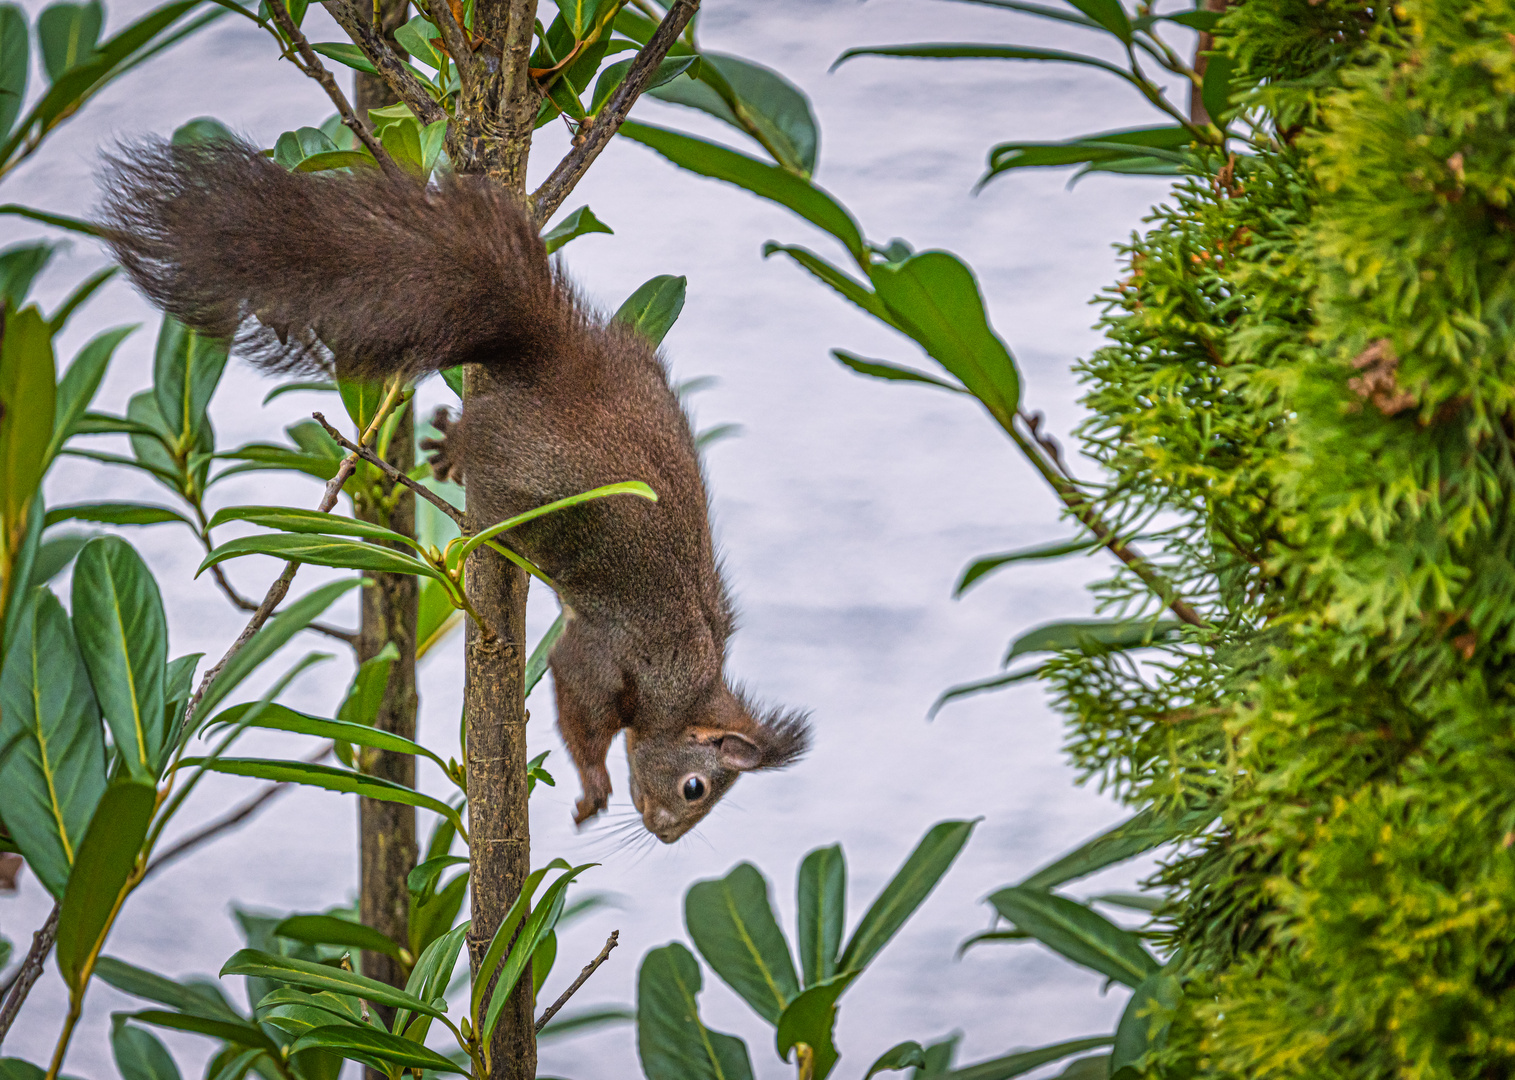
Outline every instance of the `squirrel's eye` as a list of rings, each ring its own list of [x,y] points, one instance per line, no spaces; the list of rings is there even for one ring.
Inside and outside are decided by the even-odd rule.
[[[705,782],[699,776],[690,776],[685,780],[682,790],[683,796],[686,800],[691,802],[699,800],[705,794],[706,788]]]

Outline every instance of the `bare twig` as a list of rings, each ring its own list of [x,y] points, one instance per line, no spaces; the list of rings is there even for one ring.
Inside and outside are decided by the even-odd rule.
[[[381,470],[393,482],[400,483],[431,503],[448,516],[466,533],[466,521],[464,513],[429,489],[398,470],[373,452],[350,441],[328,422],[321,412],[314,412],[312,416],[340,446]]]
[[[551,217],[624,122],[633,104],[650,83],[660,62],[664,59],[698,9],[700,0],[675,0],[655,32],[636,56],[625,78],[585,131],[581,129],[575,145],[532,196],[534,216],[539,226]]]
[[[270,13],[298,54],[288,56],[304,74],[318,82],[336,107],[343,122],[373,156],[380,167],[391,177],[398,178],[404,175],[358,115],[292,18],[283,0],[267,0]]]
[[[423,126],[448,118],[443,109],[433,101],[424,84],[408,69],[383,37],[379,28],[374,27],[353,0],[320,0],[327,10],[373,64],[381,78],[412,111]]]
[[[43,972],[46,958],[53,946],[56,936],[62,902],[56,902],[42,927],[34,933],[32,944],[22,965],[9,986],[0,1010],[0,1044],[2,1044],[26,997]]]
[[[582,970],[576,979],[559,997],[535,1022],[535,1032],[540,1033],[543,1028],[562,1008],[572,996],[607,959],[610,953],[618,944],[618,930],[614,930],[610,935],[600,953],[587,965]]]
[[[452,11],[450,0],[429,0],[427,11],[441,35],[444,47],[458,70],[460,82],[471,84],[476,72],[475,58],[468,34]]]
[[[243,611],[255,611],[258,605],[237,592],[225,575],[220,564],[215,564],[210,569],[213,579],[234,606]],[[311,622],[307,628],[355,647],[358,639],[358,634],[317,622]]]
[[[270,801],[288,790],[292,782],[282,781],[268,784],[258,793],[226,814],[180,840],[149,863],[143,874],[144,881],[165,865],[183,856],[246,821]],[[319,763],[332,752],[335,744],[327,743],[317,752],[304,759],[311,764]]]

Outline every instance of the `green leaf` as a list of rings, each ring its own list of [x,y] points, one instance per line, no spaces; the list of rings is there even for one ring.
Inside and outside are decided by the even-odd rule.
[[[1170,970],[1165,969],[1150,975],[1137,986],[1122,1013],[1116,1032],[1108,1073],[1109,1077],[1115,1077],[1124,1069],[1132,1070],[1131,1076],[1139,1075],[1144,1060],[1150,1052],[1162,1049],[1166,1042],[1168,1031],[1182,994],[1180,980]]]
[[[439,1000],[429,1003],[379,981],[327,965],[268,953],[253,949],[243,949],[234,954],[220,970],[221,976],[238,974],[265,978],[290,985],[355,997],[377,1004],[406,1009],[419,1014],[439,1018],[445,1013],[445,1002]]]
[[[76,431],[96,393],[115,349],[137,327],[129,325],[99,334],[81,349],[58,383],[52,436],[46,458],[50,461],[58,453],[66,439]]]
[[[134,867],[156,807],[156,790],[152,785],[131,781],[119,781],[106,787],[83,838],[61,903],[55,949],[58,969],[75,1000],[82,993],[91,958],[96,955]]]
[[[363,168],[377,168],[377,162],[365,147],[351,150],[338,150],[315,153],[304,158],[291,170],[298,173],[310,173],[340,169]]]
[[[8,645],[0,678],[0,790],[4,791],[5,827],[41,883],[55,897],[62,897],[87,827],[105,789],[105,750],[98,708],[65,611],[50,590],[39,589],[23,599],[24,609]]]
[[[27,19],[21,8],[13,3],[0,4],[0,141],[6,140],[24,103],[30,63],[30,43]]]
[[[49,318],[49,327],[55,334],[63,329],[74,312],[85,303],[106,283],[113,278],[120,267],[106,267],[92,275],[74,289]]]
[[[1111,1056],[1107,1054],[1081,1058],[1069,1064],[1058,1076],[1059,1080],[1109,1080],[1111,1073],[1110,1068]]]
[[[226,125],[212,117],[202,116],[186,122],[175,129],[170,141],[173,146],[193,146],[221,142],[235,141],[236,136]]]
[[[469,859],[463,856],[443,855],[427,859],[417,865],[408,873],[406,881],[408,890],[413,894],[430,894],[437,880],[445,870],[453,866],[469,864]]]
[[[268,392],[263,399],[263,404],[266,405],[275,399],[288,393],[309,391],[314,392],[329,392],[337,390],[337,384],[328,380],[296,380],[280,384]]]
[[[338,390],[347,412],[359,433],[365,432],[376,416],[386,396],[386,387],[382,381],[374,380],[344,379],[339,377],[337,381]]]
[[[810,851],[801,863],[797,883],[797,931],[804,985],[811,988],[834,975],[845,927],[847,875],[845,857],[839,844]]]
[[[394,32],[395,39],[412,57],[434,69],[439,69],[445,55],[433,42],[440,40],[440,31],[423,16],[417,15]]]
[[[14,552],[26,530],[28,509],[44,475],[54,422],[56,390],[51,332],[34,305],[20,311],[0,314],[0,540],[5,550],[0,559]],[[7,594],[15,588],[7,583]]]
[[[115,958],[102,956],[97,963],[94,975],[116,989],[128,994],[171,1007],[177,1011],[227,1019],[240,1019],[213,985],[205,983],[181,983],[156,973],[135,966]]]
[[[70,504],[53,508],[47,512],[45,523],[49,527],[63,521],[76,520],[124,526],[147,525],[172,522],[180,522],[195,528],[187,517],[171,508],[149,504],[125,502],[103,502]]]
[[[1130,44],[1132,40],[1132,23],[1120,0],[1068,0],[1068,2],[1090,19],[1119,39],[1124,44]]]
[[[692,940],[710,967],[760,1015],[771,1024],[777,1024],[785,1008],[800,992],[789,945],[776,921],[769,900],[767,880],[753,864],[742,862],[723,878],[698,882],[685,893],[685,922]]]
[[[399,659],[399,653],[393,641],[388,641],[379,653],[360,664],[345,698],[338,711],[338,720],[355,725],[372,725],[382,707],[390,672],[395,661]],[[416,753],[421,750],[407,749],[397,752]]]
[[[703,51],[696,81],[684,80],[648,92],[660,100],[698,109],[727,123],[755,139],[785,169],[809,178],[817,164],[819,135],[817,125],[806,94],[776,71],[732,55]]]
[[[407,555],[376,544],[335,538],[323,535],[275,533],[242,537],[218,546],[208,554],[197,569],[196,576],[208,568],[232,558],[253,554],[269,555],[280,559],[344,569],[415,575],[443,579],[442,573],[428,564]]]
[[[660,275],[646,281],[634,291],[615,313],[611,321],[628,325],[650,341],[655,346],[660,344],[679,316],[685,303],[687,280],[684,276]]]
[[[314,1029],[297,1039],[290,1048],[291,1054],[313,1049],[329,1050],[349,1058],[354,1053],[405,1068],[425,1069],[429,1071],[467,1075],[467,1070],[446,1057],[419,1044],[386,1032],[336,1025]]]
[[[924,1070],[926,1065],[923,1047],[918,1042],[906,1041],[892,1047],[877,1058],[865,1075],[864,1080],[869,1080],[879,1072],[900,1070],[911,1067]]]
[[[598,219],[588,206],[582,206],[570,213],[542,235],[548,254],[552,254],[571,240],[590,233],[613,234],[613,230]]]
[[[215,483],[241,472],[283,470],[301,472],[329,481],[338,470],[340,460],[324,454],[301,452],[288,447],[271,444],[247,444],[233,450],[217,453],[215,457],[242,462],[217,473]]]
[[[45,1070],[29,1062],[16,1058],[0,1058],[0,1080],[45,1080]]]
[[[29,576],[30,587],[35,587],[48,584],[72,562],[82,548],[97,534],[91,533],[70,533],[66,532],[52,535],[38,547]]]
[[[1216,815],[1212,809],[1204,808],[1193,810],[1176,817],[1160,813],[1149,807],[1114,827],[1098,835],[1019,882],[1021,888],[1049,889],[1124,861],[1183,836],[1201,831]]]
[[[869,270],[876,293],[894,317],[894,323],[917,342],[991,411],[1002,424],[1008,424],[1018,408],[1020,399],[1020,376],[1009,350],[991,328],[977,282],[971,270],[958,257],[940,250],[913,256],[898,264],[874,264]]]
[[[1002,567],[1016,562],[1053,559],[1094,549],[1103,546],[1103,541],[1095,536],[1067,541],[1061,541],[978,558],[965,569],[953,592],[954,597],[959,597],[977,582]]]
[[[1088,903],[1100,903],[1153,914],[1161,909],[1168,901],[1163,895],[1121,892],[1113,892],[1094,895],[1088,898]]]
[[[1006,666],[1017,657],[1038,652],[1079,651],[1095,655],[1103,653],[1144,647],[1178,639],[1183,624],[1176,620],[1145,619],[1060,621],[1033,628],[1015,639],[1002,662]]]
[[[944,821],[932,827],[876,899],[855,929],[838,962],[840,972],[861,971],[871,962],[926,898],[945,874],[970,837],[978,820],[970,821]]]
[[[210,772],[300,784],[343,793],[354,794],[367,798],[419,807],[448,817],[461,832],[465,831],[457,811],[446,803],[394,782],[335,767],[305,762],[247,758],[225,758],[213,761],[200,758],[185,758],[183,764],[187,766],[201,765]]]
[[[539,996],[542,988],[554,965],[557,953],[557,937],[555,931],[548,931],[532,954],[531,963],[533,998]]]
[[[205,413],[227,363],[228,353],[224,343],[210,339],[170,317],[165,315],[157,340],[154,365],[154,395],[161,414],[168,426],[184,446],[192,445],[205,422]]]
[[[1052,167],[1136,159],[1146,157],[1159,159],[1172,169],[1187,159],[1183,151],[1193,142],[1194,136],[1188,129],[1177,125],[1160,126],[1117,130],[1054,142],[1010,142],[997,145],[990,150],[988,170],[976,187],[981,188],[991,179],[1006,172],[1023,168]]]
[[[566,627],[566,616],[561,610],[557,617],[535,646],[528,660],[525,673],[523,696],[528,696],[544,676],[551,651],[561,636]]]
[[[1233,112],[1230,101],[1234,88],[1236,72],[1236,62],[1229,54],[1218,51],[1208,53],[1202,84],[1201,97],[1206,111],[1218,127],[1224,127],[1223,118]]]
[[[337,598],[362,582],[359,577],[327,583],[313,590],[274,615],[226,664],[208,688],[197,707],[197,717],[208,714],[251,673],[291,638],[324,612]]]
[[[839,1058],[833,1035],[836,1019],[836,1001],[860,972],[854,971],[838,976],[805,990],[786,1007],[777,1023],[776,1046],[779,1056],[786,1062],[790,1060],[790,1053],[797,1044],[809,1045],[813,1054],[813,1074],[816,1080],[825,1080]]]
[[[470,537],[457,551],[455,564],[460,564],[475,550],[486,542],[512,529],[543,516],[594,500],[620,495],[634,495],[656,503],[658,496],[648,485],[640,481],[626,481],[602,486],[579,494],[563,498],[506,519]],[[428,572],[436,576],[441,575],[427,567]]]
[[[0,653],[14,639],[27,596],[26,586],[30,583],[41,544],[45,512],[42,496],[38,494],[24,531],[15,541],[8,540],[0,528],[0,554],[9,555],[9,566],[4,567],[0,585],[0,637]]]
[[[416,656],[418,661],[425,657],[429,651],[448,637],[460,624],[463,617],[462,611],[456,607],[446,587],[434,579],[423,579],[420,584],[416,638]]]
[[[1016,1052],[1009,1055],[941,1073],[931,1073],[933,1077],[939,1076],[941,1080],[1009,1080],[1034,1070],[1043,1065],[1086,1051],[1110,1046],[1114,1040],[1109,1035],[1072,1040],[1036,1049]]]
[[[168,742],[164,711],[166,702],[164,677],[167,660],[167,625],[158,586],[149,569],[132,547],[119,537],[108,536],[92,539],[78,555],[72,582],[72,623],[96,698],[118,748],[134,777],[156,778]]]
[[[839,239],[860,264],[866,260],[864,244],[857,224],[843,207],[818,187],[791,172],[714,143],[655,126],[626,120],[617,133],[644,144],[679,166],[702,175],[731,183],[784,206]]]
[[[702,59],[701,55],[668,56],[660,62],[644,92],[655,97],[663,96],[652,92],[688,73],[691,77],[682,82],[694,87],[693,77],[701,69]],[[589,114],[597,115],[624,81],[633,61],[628,59],[606,66],[597,79],[588,110]]]
[[[250,710],[259,710],[248,726],[270,730],[288,731],[357,744],[395,753],[425,756],[445,770],[446,766],[437,755],[413,740],[372,726],[368,723],[360,723],[315,717],[278,704],[251,702],[229,707],[213,717],[207,726],[236,725]]]
[[[595,865],[591,863],[565,870],[544,892],[541,900],[520,925],[520,931],[513,941],[497,932],[495,940],[491,945],[490,953],[495,953],[498,942],[509,941],[510,949],[499,969],[498,977],[489,992],[489,1004],[479,1029],[485,1041],[491,1038],[504,1007],[516,984],[525,973],[535,952],[547,935],[554,929],[563,909],[567,886],[583,871]],[[480,964],[480,971],[491,970],[487,962]],[[511,920],[508,912],[505,926]],[[487,984],[487,978],[479,980]]]
[[[38,242],[11,246],[0,252],[0,300],[7,301],[14,310],[22,308],[36,278],[59,250],[61,245],[44,242]],[[0,8],[0,12],[12,10],[8,5]]]
[[[320,42],[311,44],[312,50],[320,55],[366,74],[377,76],[377,70],[358,46],[348,42]]]
[[[181,1080],[181,1075],[166,1047],[151,1033],[127,1024],[125,1013],[112,1016],[111,1045],[117,1068],[122,1080]]]
[[[934,718],[944,706],[958,699],[980,693],[992,691],[1039,676],[1042,668],[1036,667],[1024,671],[1005,673],[968,683],[955,686],[942,693],[927,712],[927,720]]]
[[[906,381],[923,383],[958,393],[967,394],[967,390],[960,385],[917,370],[883,361],[864,358],[840,349],[834,349],[830,351],[836,360],[858,374],[891,381]]]
[[[1063,956],[1132,988],[1161,967],[1135,935],[1120,928],[1087,906],[1045,890],[1019,886],[998,890],[988,900],[1005,919]]]
[[[103,9],[98,0],[86,4],[56,3],[43,10],[37,18],[36,27],[44,67],[50,82],[55,82],[67,72],[93,59],[103,21]]]
[[[637,999],[637,1038],[639,1058],[647,1080],[752,1080],[753,1074],[747,1047],[739,1038],[707,1028],[699,1016],[697,997],[703,983],[698,963],[686,947],[676,942],[648,952],[639,969]]]
[[[390,956],[403,963],[402,951],[398,944],[378,930],[358,922],[329,915],[309,914],[291,916],[280,922],[274,929],[275,935],[310,944],[326,944],[353,948]]]
[[[765,258],[777,253],[785,254],[818,279],[829,286],[853,303],[884,323],[893,326],[894,322],[887,309],[869,287],[806,248],[795,245],[783,245],[769,240],[762,249]]]
[[[276,506],[240,506],[222,508],[208,522],[208,529],[214,529],[232,521],[242,521],[255,525],[292,533],[359,537],[396,543],[404,541],[416,546],[415,541],[383,526],[354,518],[311,510]]]
[[[190,1013],[169,1012],[162,1010],[147,1010],[130,1015],[126,1018],[168,1029],[195,1033],[221,1039],[234,1045],[252,1047],[275,1055],[279,1055],[279,1047],[259,1028],[241,1019],[233,1020]]]
[[[873,56],[942,59],[1002,59],[1069,63],[1094,67],[1114,74],[1140,88],[1140,81],[1129,71],[1114,64],[1093,57],[1056,50],[971,43],[932,43],[912,45],[863,47],[846,50],[833,64],[832,70],[849,60],[861,56]]]
[[[463,370],[461,364],[450,368],[444,369],[439,372],[443,380],[460,400],[464,395]]]
[[[597,12],[604,0],[556,0],[556,4],[567,27],[575,40],[585,39],[586,33],[594,24]]]

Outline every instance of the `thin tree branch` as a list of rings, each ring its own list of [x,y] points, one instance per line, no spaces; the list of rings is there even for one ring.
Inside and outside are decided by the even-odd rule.
[[[143,874],[144,881],[166,864],[179,858],[246,821],[269,802],[289,789],[293,782],[282,781],[268,784],[257,794],[201,829],[183,838],[150,862]],[[334,744],[328,743],[317,752],[303,759],[312,764],[319,763],[333,751]]]
[[[410,71],[384,39],[380,30],[369,24],[353,0],[321,0],[322,4],[373,64],[381,78],[412,111],[423,126],[447,118],[445,111],[433,101],[424,84]]]
[[[429,0],[427,11],[440,33],[446,50],[458,70],[461,83],[470,85],[476,76],[476,62],[469,36],[453,13],[449,0]]]
[[[582,969],[579,975],[574,981],[559,997],[535,1022],[535,1032],[540,1033],[543,1028],[562,1008],[572,996],[607,959],[610,953],[618,944],[618,930],[614,930],[610,935],[600,953],[587,965]]]
[[[255,611],[258,605],[237,592],[225,575],[220,564],[215,564],[210,569],[213,579],[234,606],[243,611]],[[313,621],[307,628],[340,641],[350,646],[356,646],[358,634]]]
[[[34,933],[32,945],[21,967],[9,986],[0,1010],[0,1044],[2,1044],[28,994],[43,972],[46,958],[53,946],[57,932],[61,905],[61,901],[55,903],[47,919],[41,928]]]
[[[448,516],[466,532],[466,521],[464,513],[425,486],[405,475],[371,451],[350,441],[329,423],[321,412],[314,412],[312,416],[340,446],[380,469],[392,481],[408,487]]]
[[[655,32],[636,56],[624,80],[585,130],[582,126],[574,146],[532,196],[534,217],[539,226],[551,217],[624,122],[632,106],[650,83],[660,62],[664,59],[698,9],[700,0],[675,0]]]
[[[271,15],[299,55],[288,56],[304,74],[318,82],[336,107],[343,122],[373,156],[382,170],[392,178],[400,178],[403,174],[355,111],[291,16],[283,0],[267,0]]]

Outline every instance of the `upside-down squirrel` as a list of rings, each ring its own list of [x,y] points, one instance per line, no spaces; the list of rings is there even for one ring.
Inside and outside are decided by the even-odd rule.
[[[561,733],[583,781],[574,819],[580,824],[607,806],[611,788],[605,760],[616,731],[626,729],[632,799],[650,833],[671,843],[702,819],[744,771],[787,766],[807,749],[810,732],[802,714],[757,710],[722,674],[734,614],[716,563],[701,469],[690,425],[654,347],[634,330],[594,315],[548,255],[527,211],[509,194],[475,178],[448,176],[429,187],[368,171],[326,176],[290,173],[243,142],[222,141],[183,146],[154,142],[126,148],[107,163],[103,214],[106,240],[136,285],[163,310],[201,332],[234,340],[241,353],[264,370],[330,369],[354,377],[414,376],[468,362],[491,368],[498,390],[470,399],[459,420],[447,423],[431,463],[439,476],[465,480],[469,502],[487,524],[617,480],[645,480],[659,500],[610,497],[541,518],[502,537],[549,574],[569,616],[550,657]]]

